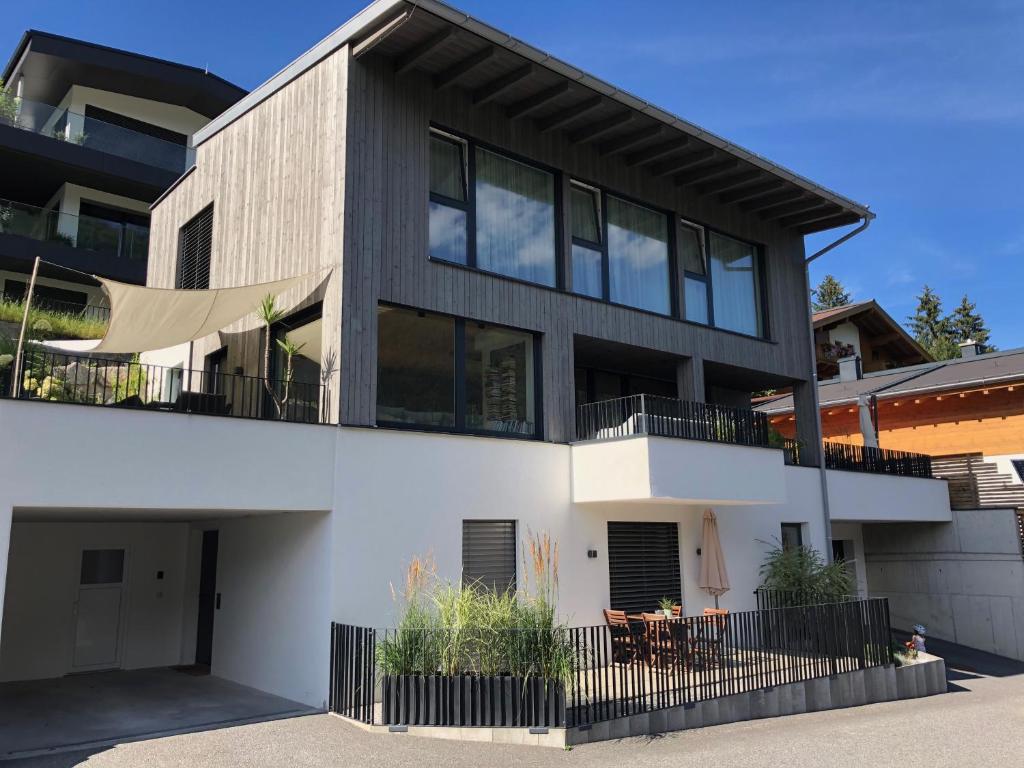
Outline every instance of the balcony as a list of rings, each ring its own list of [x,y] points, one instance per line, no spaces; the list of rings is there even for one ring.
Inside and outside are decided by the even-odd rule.
[[[768,420],[762,412],[646,395],[638,395],[579,406],[577,418],[578,442],[573,445],[573,496],[576,503],[605,502],[640,502],[733,505],[782,503],[786,498],[783,452],[769,449]]]
[[[0,122],[29,132],[137,162],[179,175],[194,162],[194,149],[189,147],[65,109],[25,99],[15,99],[16,109],[13,116],[0,115]]]
[[[120,359],[107,359],[50,352],[31,347],[23,351],[21,380],[12,389],[10,360],[0,370],[0,396],[30,401],[71,404],[166,413],[179,413],[313,424],[325,423],[321,416],[327,413],[326,388],[321,384],[162,366]]]
[[[150,229],[136,224],[112,221],[95,216],[70,214],[0,198],[0,260],[27,261],[38,255],[45,260],[85,272],[101,274],[129,282],[145,282]],[[41,250],[38,243],[46,244]]]
[[[824,441],[823,450],[826,468],[834,470],[853,471],[921,478],[933,478],[931,456],[909,452],[860,446],[828,441]]]

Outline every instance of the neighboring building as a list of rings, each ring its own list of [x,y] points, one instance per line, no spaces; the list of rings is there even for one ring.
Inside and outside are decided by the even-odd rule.
[[[55,676],[78,670],[209,661],[214,674],[320,707],[327,696],[330,621],[385,627],[395,619],[392,591],[413,556],[432,555],[442,578],[524,583],[520,543],[529,531],[548,531],[560,544],[559,610],[574,625],[599,624],[606,606],[636,610],[675,596],[691,614],[715,603],[698,585],[703,510],[715,509],[732,586],[720,603],[731,610],[752,609],[763,557],[776,540],[827,548],[803,236],[871,218],[869,210],[440,3],[379,0],[195,134],[196,164],[154,206],[148,287],[194,289],[248,285],[331,267],[333,272],[308,295],[285,294],[286,317],[269,330],[273,338],[301,343],[291,404],[280,424],[262,388],[284,370],[277,352],[263,366],[264,331],[250,318],[189,345],[146,353],[145,382],[173,380],[177,389],[108,408],[0,400],[4,430],[24,437],[0,446],[0,461],[18,481],[0,487],[0,536],[13,516],[0,661],[2,679]],[[828,470],[832,520],[949,521],[946,483],[927,477],[921,461],[884,473]],[[792,387],[801,467],[786,465],[783,450],[770,448],[767,418],[751,410],[751,392]],[[83,588],[77,562],[109,565],[111,595],[94,643],[83,643],[67,604]],[[156,412],[204,410],[251,420]],[[90,448],[84,438],[114,436]]]
[[[840,456],[843,445],[863,446],[858,402],[867,398],[881,449],[931,454],[934,475],[948,480],[953,522],[928,526],[869,524],[850,533],[863,537],[867,585],[870,593],[890,597],[895,625],[905,628],[923,622],[935,636],[1024,660],[1024,412],[1024,349],[978,354],[976,344],[961,344],[961,358],[859,375],[856,357],[846,359],[839,378],[822,382],[819,388],[822,429],[828,451]],[[784,435],[793,436],[792,398],[786,394],[757,406],[769,416],[773,428]]]
[[[813,318],[819,382],[840,375],[840,359],[858,357],[864,374],[929,362],[933,359],[906,330],[873,300],[869,300],[815,312]]]
[[[0,295],[21,299],[35,257],[82,272],[140,284],[146,281],[151,203],[193,163],[192,135],[247,92],[201,69],[33,30],[26,31],[1,75],[6,93],[7,110],[0,110],[0,260]],[[36,303],[69,310],[107,303],[95,280],[44,264],[35,294]]]

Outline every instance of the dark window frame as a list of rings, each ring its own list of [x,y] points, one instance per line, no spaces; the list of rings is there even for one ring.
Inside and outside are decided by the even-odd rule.
[[[461,579],[464,586],[479,585],[481,580],[478,578],[466,581],[467,555],[472,555],[472,552],[467,551],[467,529],[476,526],[511,526],[511,543],[512,547],[510,561],[512,575],[506,590],[514,592],[518,586],[519,571],[518,566],[518,521],[511,519],[498,519],[468,518],[462,520],[461,541]],[[486,586],[497,592],[496,584]]]
[[[385,306],[416,313],[420,316],[432,315],[453,320],[454,348],[453,371],[454,375],[454,424],[450,427],[380,420],[376,416],[377,401],[375,403],[375,425],[380,428],[411,431],[537,441],[543,440],[545,431],[543,421],[544,411],[542,381],[542,333],[503,324],[466,318],[447,313],[422,309],[390,302],[379,302],[378,307]],[[534,432],[529,434],[466,428],[467,405],[465,388],[466,380],[465,328],[467,323],[476,324],[479,328],[493,327],[526,334],[532,337],[534,402]],[[378,378],[380,356],[378,351]]]
[[[464,168],[466,175],[466,203],[429,191],[429,201],[463,210],[466,214],[466,263],[455,262],[432,256],[427,247],[428,259],[438,263],[467,268],[488,275],[554,290],[564,290],[566,283],[564,271],[563,223],[562,174],[559,170],[491,144],[483,142],[451,129],[431,123],[429,131],[430,137],[436,137],[452,142],[462,142],[466,153]],[[554,248],[555,284],[551,285],[477,267],[476,206],[476,148],[552,175],[553,180]]]
[[[782,522],[780,525],[780,543],[784,549],[785,547],[785,541],[784,532],[787,530],[794,530],[796,533],[796,538],[797,546],[800,547],[804,546],[803,535],[803,523],[789,522]]]

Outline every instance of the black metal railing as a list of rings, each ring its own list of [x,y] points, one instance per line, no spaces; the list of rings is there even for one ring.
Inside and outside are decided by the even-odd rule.
[[[332,623],[330,709],[363,722],[394,725],[573,727],[893,663],[888,604],[885,598],[760,609],[753,611],[549,630],[532,654],[508,664],[495,657],[493,669],[475,662],[505,646],[524,646],[518,630],[499,631],[469,663],[444,673],[446,657],[433,647],[437,630],[377,630]]]
[[[749,446],[769,447],[768,416],[762,412],[708,403],[694,402],[652,395],[642,394],[581,405],[577,410],[577,440],[590,440],[642,434],[657,436],[726,443]]]
[[[322,423],[321,415],[328,412],[324,385],[181,368],[47,351],[29,347],[22,354],[22,372],[13,394],[18,399],[113,407],[118,408],[284,421],[298,423]],[[0,395],[9,398],[12,394],[9,383]]]
[[[875,473],[924,478],[932,478],[931,456],[909,452],[860,446],[828,441],[823,441],[824,465],[829,469]]]
[[[797,440],[787,438],[783,440],[781,448],[783,452],[784,464],[792,466],[801,466],[804,457],[801,456],[801,443]]]
[[[856,599],[852,596],[837,596],[825,595],[815,592],[795,590],[780,590],[761,587],[755,590],[754,593],[759,611],[780,608],[799,607],[808,605],[844,602]]]

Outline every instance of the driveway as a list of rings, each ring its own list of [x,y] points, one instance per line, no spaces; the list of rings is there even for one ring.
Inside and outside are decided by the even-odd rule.
[[[1009,663],[993,669],[993,675],[982,673],[977,658],[969,658],[950,670],[951,693],[936,697],[707,728],[687,732],[576,747],[572,751],[457,742],[365,733],[330,715],[317,715],[121,745],[104,751],[4,764],[2,768],[63,768],[80,764],[92,768],[145,765],[149,768],[189,766],[276,768],[289,765],[305,768],[364,766],[426,768],[438,765],[447,768],[575,766],[621,768],[625,765],[677,767],[682,764],[751,767],[799,765],[803,768],[873,768],[877,766],[1018,766],[1024,750],[1024,665]]]

